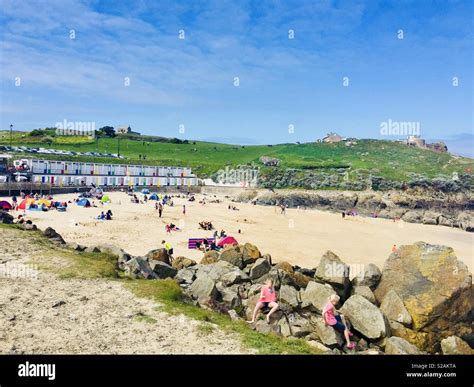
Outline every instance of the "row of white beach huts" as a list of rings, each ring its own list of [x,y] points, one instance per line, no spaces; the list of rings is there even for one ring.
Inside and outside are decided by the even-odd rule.
[[[152,166],[144,165],[137,165],[94,163],[33,159],[26,159],[27,167],[31,175],[31,181],[35,183],[45,183],[54,186],[81,186],[93,184],[97,186],[181,186],[194,186],[198,185],[198,179],[192,172],[191,168],[185,167]]]

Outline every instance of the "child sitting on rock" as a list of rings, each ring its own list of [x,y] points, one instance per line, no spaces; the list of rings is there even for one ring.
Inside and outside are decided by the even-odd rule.
[[[346,322],[344,316],[339,314],[335,315],[335,305],[339,302],[340,298],[338,295],[334,294],[328,298],[327,304],[323,307],[323,318],[326,325],[330,325],[336,330],[344,334],[347,344],[347,349],[353,349],[356,344],[350,341],[349,337],[353,335],[349,330]]]
[[[275,290],[273,286],[273,280],[269,278],[266,280],[265,284],[262,288],[260,293],[260,297],[254,309],[251,321],[247,321],[250,323],[254,323],[258,313],[260,309],[265,308],[271,308],[266,317],[266,320],[269,325],[270,321],[270,316],[277,310],[279,306],[276,302],[276,294]]]

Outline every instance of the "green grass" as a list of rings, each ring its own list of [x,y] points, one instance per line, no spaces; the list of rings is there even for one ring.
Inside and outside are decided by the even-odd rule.
[[[191,141],[187,144],[141,141],[124,138],[120,140],[120,152],[127,160],[96,157],[76,157],[78,161],[117,163],[137,163],[155,165],[166,165],[189,166],[200,176],[208,176],[227,166],[252,165],[262,167],[262,172],[268,171],[269,167],[263,167],[259,160],[261,156],[277,157],[282,160],[281,168],[311,169],[318,170],[332,168],[345,168],[349,171],[366,170],[390,180],[402,181],[407,180],[410,173],[417,173],[433,179],[440,174],[451,176],[453,172],[465,173],[468,168],[474,169],[474,160],[467,158],[457,158],[450,155],[412,147],[390,141],[370,140],[358,140],[356,145],[348,147],[343,143],[330,144],[322,143],[289,144],[245,146],[234,145]],[[43,144],[39,145],[36,138],[20,132],[14,132],[13,145],[38,146],[74,151],[85,152],[117,153],[118,143],[117,138],[99,138],[96,142],[84,137],[55,137],[52,145]],[[0,144],[9,145],[9,133],[0,131]],[[70,156],[43,155],[51,159],[70,159]],[[138,155],[146,155],[147,161],[140,160]]]
[[[118,281],[134,293],[138,297],[150,299],[156,302],[158,309],[172,315],[183,315],[201,322],[197,328],[200,335],[211,335],[215,325],[226,332],[234,334],[241,339],[244,346],[251,348],[262,354],[314,354],[321,353],[308,344],[305,340],[292,338],[282,338],[273,334],[263,334],[252,330],[245,321],[232,321],[228,315],[201,308],[186,302],[186,299],[179,285],[173,279],[157,280],[131,279],[119,274],[116,269],[116,258],[108,254],[85,253],[67,249],[55,245],[42,235],[40,231],[25,231],[14,225],[6,225],[0,224],[0,229],[15,230],[13,235],[7,237],[21,238],[24,243],[34,244],[36,252],[30,263],[37,265],[38,269],[54,273],[61,279],[76,278],[90,279],[101,278],[107,280]],[[135,316],[137,320],[152,324],[156,323],[156,320],[144,314]]]

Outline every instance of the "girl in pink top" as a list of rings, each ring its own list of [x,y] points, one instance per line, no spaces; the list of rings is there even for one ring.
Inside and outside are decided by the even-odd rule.
[[[277,310],[279,306],[276,302],[276,293],[274,288],[272,279],[268,279],[265,284],[262,288],[260,293],[260,297],[257,303],[253,312],[252,320],[247,322],[254,323],[258,313],[261,308],[266,307],[271,308],[269,312],[266,317],[267,323],[270,323],[270,318],[273,313]]]
[[[344,334],[347,343],[347,347],[352,350],[355,346],[355,343],[351,342],[349,338],[352,334],[347,327],[345,319],[343,315],[335,315],[335,306],[339,301],[340,297],[334,294],[329,297],[327,304],[323,307],[323,318],[326,324],[331,326],[335,329]]]

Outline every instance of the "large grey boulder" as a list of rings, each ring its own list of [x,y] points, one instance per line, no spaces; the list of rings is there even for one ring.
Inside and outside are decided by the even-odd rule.
[[[382,274],[380,270],[376,265],[372,264],[367,264],[369,265],[364,265],[364,269],[359,273],[352,279],[352,286],[367,286],[373,291],[377,286],[380,281]]]
[[[281,335],[281,330],[280,325],[271,323],[272,324],[268,324],[265,320],[257,320],[254,325],[254,329],[258,332],[266,334],[270,334],[270,333],[278,335]]]
[[[149,262],[151,268],[158,278],[162,279],[175,277],[178,271],[178,270],[173,267],[170,265],[160,261],[158,261],[153,260]]]
[[[264,258],[258,258],[253,265],[250,270],[250,279],[254,280],[261,277],[265,274],[266,274],[271,270],[271,266],[269,262]]]
[[[316,282],[310,282],[305,290],[300,290],[301,302],[301,307],[320,313],[321,313],[330,296],[336,294],[336,293],[332,287],[328,285],[324,285]]]
[[[400,323],[407,327],[411,327],[412,323],[412,319],[404,304],[402,300],[395,290],[389,290],[386,294],[380,306],[380,310],[386,315],[389,320],[395,321]]]
[[[313,317],[311,320],[314,326],[316,333],[319,338],[321,342],[327,346],[342,346],[344,342],[341,335],[334,328],[330,326],[325,324],[324,320],[320,317]]]
[[[198,300],[199,304],[205,304],[216,300],[219,294],[215,284],[214,280],[208,276],[202,275],[193,282],[188,289],[193,298]]]
[[[235,266],[225,261],[219,261],[215,263],[205,264],[200,264],[191,267],[196,268],[196,277],[204,276],[208,276],[215,281],[218,281],[223,276],[228,273],[232,272],[236,272],[245,274]]]
[[[241,269],[243,269],[245,266],[243,258],[243,249],[241,246],[237,245],[238,246],[229,246],[224,249],[221,253],[219,259],[219,261],[225,261]]]
[[[255,262],[258,259],[262,257],[262,256],[259,250],[255,245],[248,243],[246,243],[243,247],[243,260],[245,265]]]
[[[180,257],[177,257],[173,260],[172,265],[175,269],[180,270],[187,267],[196,265],[197,264],[194,260],[187,258],[183,256],[178,256]]]
[[[147,260],[142,257],[135,257],[127,261],[124,265],[125,273],[130,276],[134,278],[138,278],[153,279],[157,278],[157,276],[153,271],[150,266]]]
[[[468,344],[460,338],[456,336],[451,336],[446,338],[441,341],[441,347],[443,354],[448,355],[474,355],[474,350],[470,348]]]
[[[376,301],[375,296],[372,291],[368,286],[353,286],[351,290],[351,295],[355,295],[356,294],[361,296],[365,298],[369,301],[374,304],[376,304]]]
[[[60,234],[56,232],[53,228],[49,227],[47,227],[42,234],[52,241],[56,242],[60,244],[64,244],[66,243],[65,241]]]
[[[353,328],[369,339],[378,339],[386,336],[386,326],[383,314],[377,307],[365,298],[359,295],[353,295],[346,301],[340,310],[341,313],[348,317]]]
[[[115,245],[109,244],[102,244],[98,246],[97,246],[100,251],[117,257],[117,263],[119,268],[123,270],[124,268],[124,264],[130,260],[132,258],[130,254],[126,253],[123,249]]]
[[[213,250],[206,252],[200,262],[202,265],[214,263],[218,262],[219,258],[219,254],[217,251]]]
[[[412,330],[436,334],[438,343],[447,336],[456,335],[469,318],[472,308],[472,275],[466,265],[457,258],[452,248],[445,246],[428,244],[424,242],[418,242],[412,245],[401,246],[396,252],[391,254],[385,263],[380,283],[374,293],[378,301],[382,302],[388,292],[393,289],[402,300],[413,321]],[[432,346],[427,346],[420,349],[428,351],[438,350]]]
[[[284,302],[288,304],[294,308],[297,308],[299,305],[299,294],[297,290],[293,287],[287,285],[283,285],[280,287],[279,294],[279,298],[280,302]]]
[[[225,286],[221,283],[220,282],[216,284],[216,287],[220,295],[220,298],[222,302],[230,308],[233,309],[241,305],[241,299],[238,292],[234,289]]]
[[[241,270],[236,267],[234,269],[224,274],[219,278],[225,286],[229,286],[246,282],[250,281],[250,277]]]
[[[302,337],[306,336],[310,334],[315,330],[311,322],[306,318],[296,313],[292,313],[288,315],[288,320],[290,327],[291,331],[291,335],[295,337]]]
[[[337,255],[330,251],[327,251],[322,257],[315,273],[315,278],[326,283],[329,283],[336,291],[340,297],[344,300],[349,296],[350,282],[349,276],[350,274],[350,267],[343,262]]]
[[[179,283],[191,284],[193,281],[195,277],[195,273],[194,271],[187,268],[186,268],[179,270],[176,275],[175,278],[178,282]]]
[[[406,354],[413,355],[421,354],[422,353],[416,346],[399,337],[393,336],[386,339],[385,344],[385,353],[388,354],[402,355]]]

